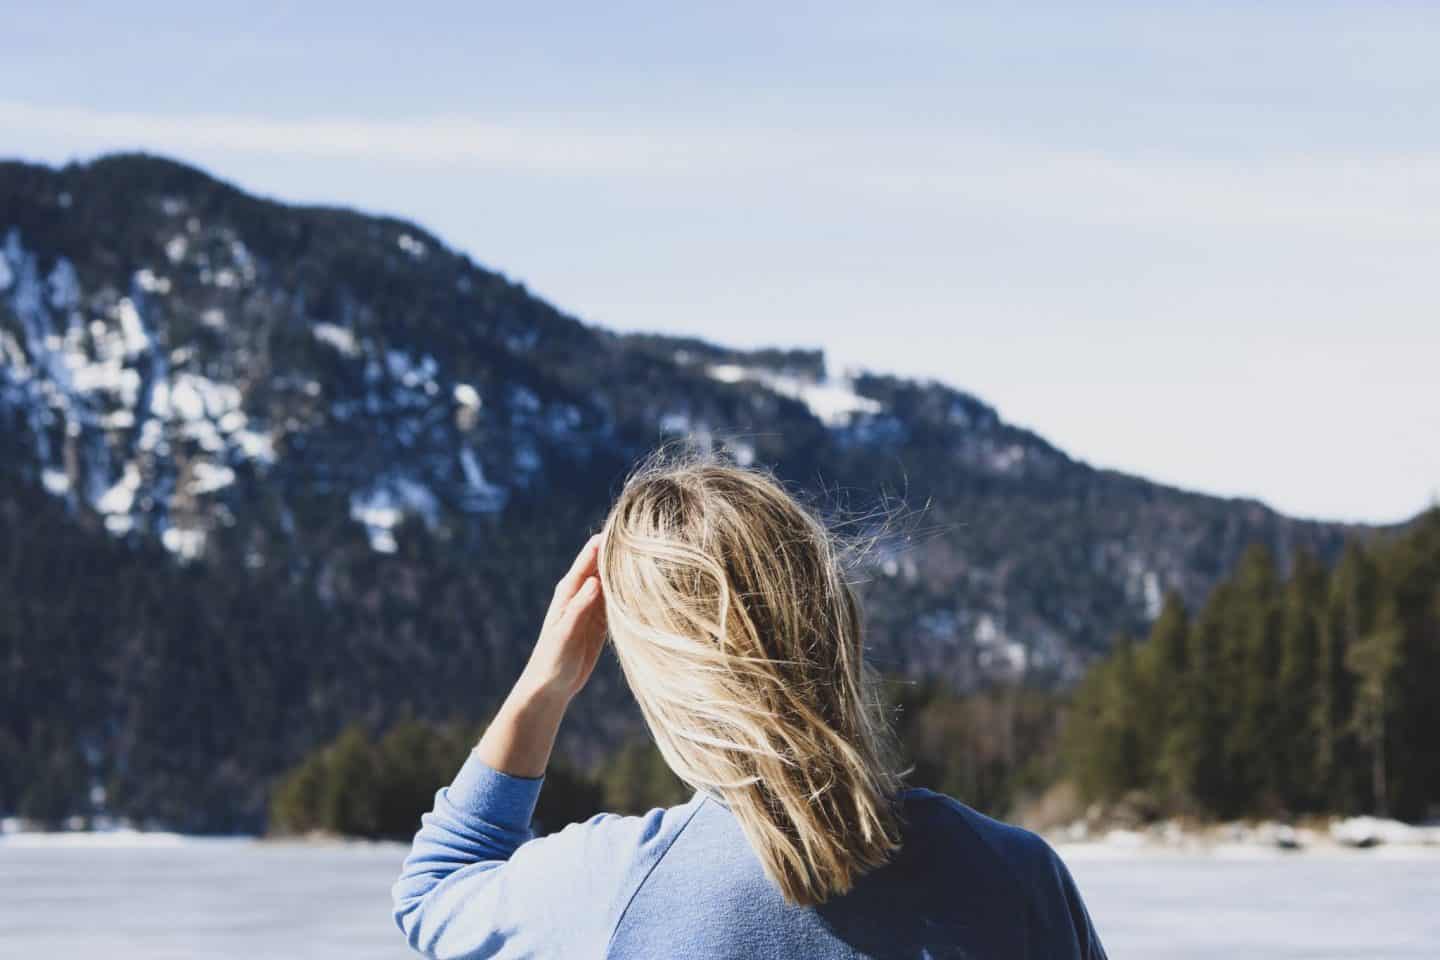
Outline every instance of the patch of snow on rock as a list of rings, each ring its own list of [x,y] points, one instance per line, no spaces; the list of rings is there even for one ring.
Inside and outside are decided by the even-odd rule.
[[[359,347],[353,332],[346,328],[335,324],[321,322],[314,325],[312,332],[315,338],[328,345],[344,355],[349,356],[359,355]]]
[[[226,433],[233,433],[242,429],[247,425],[248,420],[245,414],[238,410],[231,410],[220,417],[217,423],[220,430]]]
[[[216,492],[234,483],[236,476],[233,470],[227,466],[214,464],[204,461],[196,461],[192,468],[192,478],[187,488],[188,492],[193,495],[201,495]]]
[[[144,421],[138,443],[140,449],[147,452],[155,451],[160,446],[164,436],[164,429],[159,420],[151,418]]]
[[[120,300],[116,308],[116,318],[119,322],[126,354],[131,357],[137,356],[150,346],[150,339],[145,330],[142,319],[133,302],[128,297]]]
[[[133,506],[134,496],[140,485],[141,479],[137,466],[133,462],[126,464],[122,476],[95,501],[95,507],[100,513],[118,515],[128,514]]]
[[[145,268],[136,272],[134,276],[134,282],[142,291],[163,295],[170,293],[172,286],[171,281],[166,277],[158,275],[149,269]]]
[[[743,467],[747,467],[753,464],[756,458],[756,452],[754,446],[748,442],[739,440],[730,440],[725,443],[725,447],[734,459],[737,464]]]
[[[171,387],[169,397],[171,408],[180,419],[191,421],[202,419],[205,415],[205,403],[203,394],[191,377],[181,376]]]
[[[201,419],[186,422],[181,429],[182,436],[195,440],[200,447],[208,453],[219,454],[225,447],[224,441],[213,422]]]
[[[1016,444],[1011,444],[993,452],[990,458],[991,466],[999,472],[1007,472],[1023,462],[1026,456],[1026,451],[1023,446]]]
[[[188,241],[185,235],[177,234],[166,243],[164,248],[167,258],[173,263],[179,263],[184,259],[188,249]]]
[[[161,539],[162,543],[166,549],[184,559],[193,559],[199,556],[203,550],[206,537],[205,531],[200,529],[189,529],[177,527],[169,527],[162,532]]]
[[[855,415],[880,413],[882,405],[872,398],[861,396],[853,390],[853,379],[846,377],[818,379],[731,364],[713,364],[705,368],[709,376],[722,382],[733,383],[749,380],[760,383],[773,391],[803,402],[816,417],[828,426],[835,427],[846,426]]]
[[[217,382],[196,374],[182,373],[176,377],[170,393],[170,402],[176,414],[184,420],[199,420],[206,417],[223,418],[226,414],[239,409],[242,399],[238,388],[231,384]]]
[[[1157,574],[1152,570],[1145,573],[1143,583],[1146,617],[1152,621],[1158,618],[1163,606],[1163,594]]]
[[[0,330],[0,358],[13,368],[15,372],[23,376],[28,376],[29,368],[25,354],[19,343],[6,331]]]
[[[404,351],[391,349],[386,352],[385,359],[388,372],[391,378],[399,381],[406,387],[412,389],[427,383],[438,371],[438,364],[432,356],[426,355],[414,362]]]
[[[708,367],[708,374],[714,379],[728,383],[737,383],[751,377],[751,372],[745,367],[734,364],[716,364]]]
[[[240,448],[246,458],[266,464],[273,464],[276,458],[273,440],[269,435],[248,429],[236,431],[232,438]]]
[[[391,476],[380,480],[369,489],[352,494],[350,502],[351,517],[365,526],[373,550],[382,553],[394,553],[399,547],[393,531],[401,522],[406,513],[419,514],[430,524],[435,521],[438,510],[438,501],[428,487],[407,477]]]
[[[493,512],[503,508],[508,498],[508,492],[502,487],[489,483],[486,479],[478,459],[469,447],[463,447],[460,452],[460,461],[466,484],[465,505],[467,509],[478,512]]]

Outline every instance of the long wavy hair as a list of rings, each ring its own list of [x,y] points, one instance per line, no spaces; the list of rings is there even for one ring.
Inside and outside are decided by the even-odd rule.
[[[660,450],[641,463],[627,479],[604,524],[599,570],[611,638],[625,676],[663,757],[681,780],[721,801],[733,812],[766,873],[790,904],[818,904],[850,890],[860,875],[887,862],[900,845],[898,756],[872,673],[864,661],[861,615],[846,572],[845,542],[769,473],[697,454]]]

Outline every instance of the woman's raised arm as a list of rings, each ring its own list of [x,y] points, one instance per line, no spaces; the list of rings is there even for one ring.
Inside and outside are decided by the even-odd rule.
[[[566,575],[558,582],[537,641],[527,665],[480,740],[450,785],[437,791],[433,810],[425,815],[393,892],[395,919],[413,948],[432,956],[521,956],[533,951],[535,938],[544,936],[547,923],[519,923],[518,913],[552,907],[570,882],[590,844],[582,831],[569,831],[566,840],[529,844],[523,870],[508,869],[513,857],[534,837],[529,826],[558,729],[571,700],[583,687],[592,672],[604,642],[604,608],[595,569],[599,535],[586,542]]]

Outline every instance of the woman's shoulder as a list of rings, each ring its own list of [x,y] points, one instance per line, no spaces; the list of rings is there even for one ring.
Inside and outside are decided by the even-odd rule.
[[[978,844],[1024,879],[1032,877],[1036,871],[1046,874],[1052,873],[1059,856],[1043,837],[1021,826],[985,815],[951,796],[924,788],[914,787],[901,792],[905,820],[911,829],[945,835],[953,842]],[[926,842],[934,842],[940,838],[932,837]]]
[[[587,860],[608,861],[613,864],[628,863],[632,870],[643,869],[664,854],[693,818],[704,799],[703,795],[697,794],[687,802],[669,807],[654,807],[640,814],[623,814],[612,812],[599,812],[585,820],[571,823],[541,839],[556,845],[576,848]]]
[[[1102,960],[1105,955],[1082,898],[1069,871],[1056,850],[1040,835],[1022,827],[985,815],[950,796],[921,788],[911,788],[902,794],[908,829],[932,835],[917,837],[921,850],[964,849],[967,866],[974,869],[977,857],[1003,869],[1014,881],[1017,890],[1027,904],[1037,934],[1055,956],[1072,956]],[[907,831],[906,846],[913,836]]]

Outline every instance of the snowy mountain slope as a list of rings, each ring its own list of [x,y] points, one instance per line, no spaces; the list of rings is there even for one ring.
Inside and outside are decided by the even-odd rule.
[[[245,717],[284,728],[227,776],[255,781],[348,719],[382,725],[406,708],[435,716],[478,713],[520,663],[546,584],[600,513],[627,465],[661,439],[679,437],[766,465],[831,506],[862,512],[899,498],[916,510],[876,544],[864,587],[876,658],[891,672],[940,676],[960,688],[1015,675],[1064,684],[1119,631],[1143,629],[1168,589],[1198,601],[1250,541],[1333,554],[1345,531],[1282,517],[1256,503],[1201,497],[1084,465],[957,389],[867,372],[831,372],[818,351],[738,351],[691,339],[620,335],[576,321],[404,221],[259,200],[180,163],[138,154],[58,168],[0,163],[0,491],[16,516],[74,528],[57,549],[135,558],[124,589],[159,598],[183,582],[200,618],[224,602],[255,622],[208,626],[226,675],[214,678],[205,722],[227,732],[215,743],[191,743],[164,724],[164,711],[188,700],[184,649],[194,625],[102,592],[86,600],[65,583],[26,584],[39,616],[85,603],[115,607],[85,638],[98,685],[113,684],[103,706],[74,704],[75,721],[54,722],[88,779],[105,778],[161,742],[179,753],[231,748]],[[632,726],[616,676],[606,674],[569,746],[591,752]],[[40,702],[15,694],[0,714],[17,755],[32,755]],[[6,680],[16,692],[46,671],[46,643],[16,619],[9,628],[27,646]],[[15,520],[9,537],[18,558],[52,549],[35,528]],[[250,789],[233,808],[251,815],[261,799]],[[255,688],[277,720],[256,720]]]

